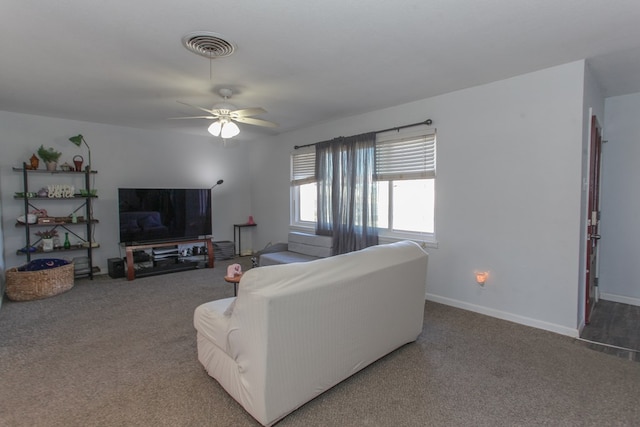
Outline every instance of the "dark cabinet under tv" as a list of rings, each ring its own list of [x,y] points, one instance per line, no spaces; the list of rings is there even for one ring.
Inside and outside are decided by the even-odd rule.
[[[177,257],[176,262],[164,263],[156,263],[154,262],[152,266],[137,270],[135,269],[136,260],[135,253],[139,251],[152,250],[164,248],[170,248],[185,244],[201,243],[206,245],[206,261],[206,265],[209,269],[214,267],[214,255],[213,246],[211,238],[200,238],[194,239],[166,242],[160,242],[144,244],[129,245],[125,247],[126,257],[126,274],[127,280],[133,280],[137,277],[142,277],[154,275],[188,270],[197,268],[199,263]]]

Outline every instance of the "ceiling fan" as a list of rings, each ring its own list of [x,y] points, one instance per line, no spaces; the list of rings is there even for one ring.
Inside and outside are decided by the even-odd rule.
[[[262,107],[256,107],[241,109],[227,102],[233,93],[232,89],[223,88],[218,91],[221,97],[225,98],[223,102],[216,104],[210,109],[185,103],[178,100],[179,103],[210,113],[210,115],[182,117],[175,117],[171,119],[201,119],[216,120],[209,126],[208,131],[215,136],[220,136],[224,139],[231,138],[239,134],[240,131],[235,122],[243,123],[252,125],[275,128],[279,126],[275,123],[250,116],[267,113]]]

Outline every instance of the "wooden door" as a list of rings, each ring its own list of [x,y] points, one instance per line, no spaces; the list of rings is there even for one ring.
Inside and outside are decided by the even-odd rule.
[[[597,292],[598,244],[600,237],[599,229],[600,211],[600,176],[602,143],[601,130],[595,115],[591,118],[590,147],[589,183],[588,192],[588,209],[587,232],[586,271],[585,314],[585,324],[589,323],[591,314],[597,301]]]

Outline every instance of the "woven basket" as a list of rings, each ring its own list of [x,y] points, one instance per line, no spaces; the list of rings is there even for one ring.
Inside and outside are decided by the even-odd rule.
[[[14,301],[27,301],[40,299],[54,296],[69,290],[74,286],[74,266],[72,262],[62,266],[36,271],[19,271],[16,267],[6,270],[6,293],[8,298]]]

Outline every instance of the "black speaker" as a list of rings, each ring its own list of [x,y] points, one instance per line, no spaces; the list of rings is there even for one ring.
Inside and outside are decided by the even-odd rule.
[[[120,278],[125,277],[125,264],[123,260],[119,258],[109,258],[108,261],[108,273],[111,278]]]

